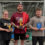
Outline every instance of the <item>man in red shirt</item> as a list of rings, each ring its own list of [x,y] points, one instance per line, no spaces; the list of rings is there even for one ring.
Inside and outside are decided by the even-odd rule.
[[[24,45],[24,42],[26,30],[27,29],[24,25],[28,22],[29,22],[29,17],[27,13],[25,12],[23,12],[23,5],[22,4],[18,4],[17,7],[17,9],[18,11],[12,15],[11,19],[11,23],[12,21],[16,26],[15,27],[14,34],[15,44],[13,45],[17,45],[18,44],[19,36],[20,36],[21,41],[21,45]],[[19,28],[20,24],[20,20],[22,20],[23,28],[24,29],[21,29]]]

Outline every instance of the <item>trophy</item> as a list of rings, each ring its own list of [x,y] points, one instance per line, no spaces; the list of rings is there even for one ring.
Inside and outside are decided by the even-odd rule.
[[[37,28],[40,29],[41,27],[41,23],[37,23]]]
[[[7,24],[7,26],[9,29],[9,31],[12,31],[11,24]]]
[[[21,17],[19,20],[20,24],[19,28],[23,28],[23,19]]]
[[[11,24],[9,23],[4,23],[4,26],[7,26],[10,32],[11,30],[12,32]]]

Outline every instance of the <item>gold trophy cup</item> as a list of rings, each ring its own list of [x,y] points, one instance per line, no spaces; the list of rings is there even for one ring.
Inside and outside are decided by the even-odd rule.
[[[11,25],[12,24],[6,26],[9,28],[9,31],[12,31]]]
[[[20,24],[19,28],[23,28],[23,21],[21,17],[20,19],[19,22],[20,20]]]

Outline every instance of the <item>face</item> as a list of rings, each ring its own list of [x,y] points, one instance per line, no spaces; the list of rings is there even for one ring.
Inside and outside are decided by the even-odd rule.
[[[8,19],[8,12],[4,12],[3,17],[6,19]]]
[[[18,11],[21,12],[22,12],[23,8],[22,4],[21,6],[20,4],[17,8]]]
[[[42,13],[42,11],[36,11],[36,16],[40,17]]]

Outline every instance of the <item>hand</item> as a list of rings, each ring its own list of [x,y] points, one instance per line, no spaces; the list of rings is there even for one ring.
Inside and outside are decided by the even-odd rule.
[[[23,28],[24,29],[25,29],[24,25]]]
[[[38,31],[38,28],[33,28],[33,30]]]
[[[17,26],[15,27],[19,29],[19,26]]]
[[[39,29],[42,31],[45,29],[43,28]]]
[[[4,31],[9,32],[11,32],[7,29]]]
[[[23,26],[19,26],[19,29],[23,29]]]
[[[12,32],[14,30],[11,28],[10,32]]]
[[[24,26],[23,27],[24,29]]]

